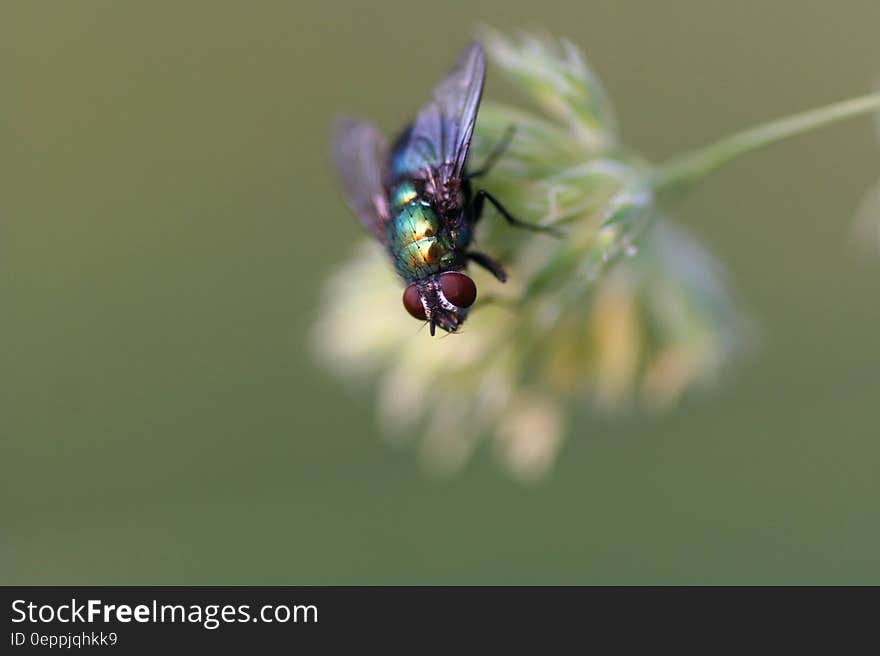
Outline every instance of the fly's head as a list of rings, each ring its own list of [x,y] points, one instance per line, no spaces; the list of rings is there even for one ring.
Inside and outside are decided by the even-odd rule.
[[[449,333],[456,332],[465,319],[469,308],[475,301],[477,292],[476,286],[471,278],[465,274],[457,271],[446,271],[409,284],[404,291],[403,304],[408,313],[416,319],[429,322],[431,335],[434,335],[437,327]]]

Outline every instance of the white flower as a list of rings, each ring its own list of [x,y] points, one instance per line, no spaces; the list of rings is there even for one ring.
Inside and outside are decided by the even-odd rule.
[[[515,213],[528,220],[562,227],[564,239],[513,230],[488,215],[477,230],[481,250],[502,254],[511,279],[502,285],[480,270],[471,270],[481,294],[460,333],[433,339],[401,309],[401,285],[380,245],[368,242],[351,254],[343,268],[329,281],[323,311],[314,331],[315,347],[325,365],[343,377],[378,381],[378,416],[385,434],[414,442],[430,472],[449,473],[461,467],[485,438],[491,441],[491,451],[506,469],[522,480],[538,480],[550,470],[564,438],[569,408],[583,402],[602,412],[666,407],[690,389],[712,383],[743,344],[742,325],[719,266],[695,240],[658,215],[650,169],[620,149],[611,108],[596,79],[572,45],[525,36],[516,41],[488,32],[483,41],[496,64],[545,111],[545,116],[486,102],[481,110],[472,156],[478,163],[513,124],[517,136],[484,184]]]

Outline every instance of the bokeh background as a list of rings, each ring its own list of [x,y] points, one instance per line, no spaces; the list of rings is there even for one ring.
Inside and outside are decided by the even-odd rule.
[[[856,120],[747,157],[712,178],[680,207],[676,217],[699,234],[729,267],[760,328],[760,348],[715,394],[688,400],[668,415],[608,419],[581,412],[552,475],[539,485],[519,484],[481,451],[460,476],[443,481],[424,476],[411,449],[388,446],[375,429],[370,390],[349,389],[317,369],[307,339],[324,278],[348,256],[362,232],[345,208],[326,160],[329,126],[339,112],[366,113],[391,132],[405,121],[480,22],[500,27],[544,27],[582,46],[616,103],[626,143],[660,159],[753,123],[862,93],[880,76],[877,0],[819,2],[628,1],[294,2],[108,2],[10,2],[0,6],[0,300],[0,584],[665,583],[880,583],[880,265],[859,261],[845,240],[862,193],[880,177],[880,148],[869,120]],[[506,93],[491,72],[487,95]]]

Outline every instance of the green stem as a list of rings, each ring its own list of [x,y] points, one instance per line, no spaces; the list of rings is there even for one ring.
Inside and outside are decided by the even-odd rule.
[[[660,192],[685,191],[693,184],[728,162],[744,154],[787,138],[854,117],[880,111],[880,91],[793,115],[736,133],[707,146],[674,158],[656,169],[655,188]]]

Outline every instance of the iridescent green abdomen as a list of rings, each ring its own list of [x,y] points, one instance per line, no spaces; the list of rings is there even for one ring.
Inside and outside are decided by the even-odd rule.
[[[419,196],[412,182],[402,182],[392,189],[390,196],[392,217],[386,225],[386,242],[397,272],[408,281],[418,280],[435,273],[460,266],[457,249],[465,246],[469,240],[469,231],[465,228],[453,231],[444,229],[442,221],[436,214],[430,202]]]

